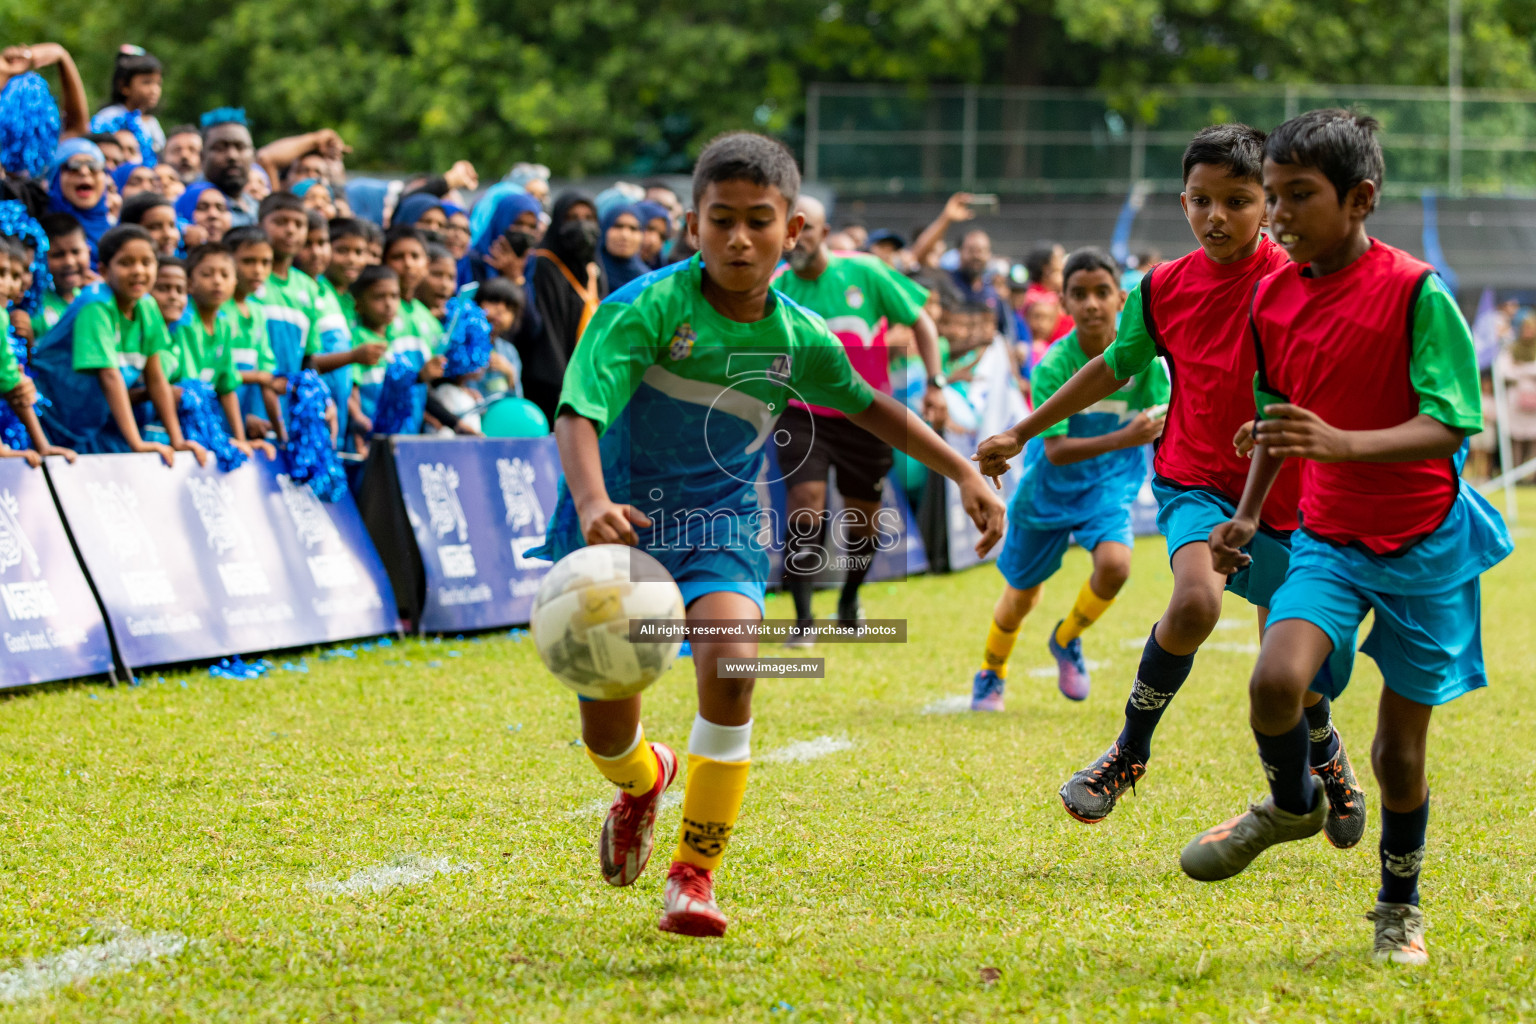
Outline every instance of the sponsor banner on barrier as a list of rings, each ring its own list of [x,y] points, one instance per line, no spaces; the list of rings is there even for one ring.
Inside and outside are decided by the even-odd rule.
[[[424,633],[500,627],[529,622],[533,599],[551,563],[525,555],[543,542],[548,516],[553,513],[559,472],[558,456],[553,436],[536,438],[474,439],[393,438],[394,458],[402,496],[420,554],[427,587],[419,627]]]
[[[0,642],[0,688],[106,673],[113,668],[113,660],[106,627],[57,510],[43,470],[30,468],[22,458],[0,459]]]
[[[280,463],[258,457],[230,472],[200,466],[183,452],[169,468],[154,454],[82,456],[72,466],[57,458],[48,459],[48,472],[87,569],[105,608],[124,664],[134,667],[295,647],[393,631],[399,625],[392,590],[350,497],[327,504],[288,478]]]

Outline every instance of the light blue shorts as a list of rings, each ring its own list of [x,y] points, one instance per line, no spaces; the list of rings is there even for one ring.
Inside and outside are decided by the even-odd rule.
[[[1353,644],[1366,613],[1375,610],[1373,626],[1360,649],[1377,663],[1387,687],[1401,696],[1424,705],[1439,705],[1487,684],[1480,634],[1480,579],[1476,576],[1447,590],[1432,594],[1400,595],[1370,590],[1312,560],[1293,568],[1271,603],[1269,624],[1293,618],[1311,622],[1329,637],[1337,651]],[[1312,688],[1335,698],[1345,687],[1347,676],[1330,691],[1314,683]]]
[[[1070,527],[1047,529],[1038,529],[1011,520],[996,564],[1009,586],[1020,591],[1030,589],[1042,583],[1059,570],[1064,554],[1072,539],[1089,552],[1107,540],[1131,547],[1134,542],[1129,509],[1117,508]]]
[[[1210,491],[1183,487],[1154,479],[1152,489],[1159,506],[1157,524],[1160,532],[1164,534],[1170,561],[1177,550],[1191,543],[1205,544],[1214,528],[1235,516],[1235,504]],[[1227,579],[1226,589],[1258,607],[1268,608],[1274,594],[1286,577],[1290,559],[1289,542],[1260,528],[1244,551],[1250,555],[1251,563]]]

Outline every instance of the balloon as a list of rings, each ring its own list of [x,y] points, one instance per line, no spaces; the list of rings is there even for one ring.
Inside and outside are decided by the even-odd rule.
[[[527,399],[513,396],[504,398],[492,403],[481,416],[481,428],[486,437],[531,437],[544,436],[551,433],[547,419],[539,407]]]

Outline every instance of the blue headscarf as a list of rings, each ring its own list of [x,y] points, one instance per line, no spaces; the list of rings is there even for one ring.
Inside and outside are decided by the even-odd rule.
[[[302,198],[311,190],[318,187],[322,189],[333,198],[335,193],[329,184],[317,178],[306,178],[292,185],[289,191],[297,197]]]
[[[441,208],[442,203],[439,197],[427,192],[417,192],[403,198],[399,203],[390,222],[391,227],[414,225],[425,213],[434,208]]]
[[[537,199],[523,191],[504,193],[495,206],[483,231],[475,234],[471,249],[483,258],[488,254],[495,240],[505,233],[522,213],[530,213],[537,217],[543,209]]]
[[[95,144],[86,139],[77,137],[62,142],[55,153],[49,183],[49,212],[69,213],[81,224],[94,257],[98,240],[112,225],[107,205],[105,190],[95,206],[89,210],[82,210],[71,203],[64,195],[61,184],[61,174],[69,160],[82,154],[87,155],[104,164],[103,154]]]
[[[629,258],[621,258],[609,254],[606,241],[609,230],[615,225],[620,216],[627,214],[637,220],[637,228],[643,228],[644,223],[635,205],[628,203],[612,204],[600,220],[600,236],[598,248],[598,258],[604,271],[610,293],[623,287],[636,278],[647,274],[651,270],[637,252]]]
[[[135,170],[148,166],[142,163],[134,162],[121,164],[116,170],[112,171],[110,175],[116,186],[120,195]]]
[[[183,193],[174,203],[174,208],[178,218],[188,223],[194,223],[194,216],[199,197],[203,192],[216,187],[211,183],[205,180],[201,180],[188,185]]]
[[[663,239],[663,249],[658,254],[653,262],[646,264],[651,269],[659,269],[665,260],[666,245],[671,239],[675,230],[669,210],[659,203],[649,200],[644,200],[633,204],[639,219],[642,232],[648,224],[657,219],[664,221],[668,227]]]

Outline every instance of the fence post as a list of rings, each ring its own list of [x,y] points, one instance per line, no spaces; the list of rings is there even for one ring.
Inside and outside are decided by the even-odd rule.
[[[1516,492],[1517,476],[1513,459],[1513,446],[1509,431],[1509,403],[1507,383],[1496,358],[1492,375],[1496,421],[1497,441],[1501,474],[1505,496],[1505,516],[1507,521],[1514,522],[1517,517]]]
[[[961,189],[974,189],[976,180],[976,135],[977,131],[978,103],[977,87],[973,84],[967,84],[964,89],[963,108],[961,169]]]
[[[1451,196],[1460,196],[1462,183],[1463,103],[1462,74],[1462,33],[1460,0],[1449,0],[1448,17],[1449,21],[1448,72],[1449,129],[1448,138],[1448,190]]]
[[[821,90],[819,83],[812,82],[807,86],[806,101],[806,128],[804,162],[805,178],[814,182],[819,177],[820,111]]]

